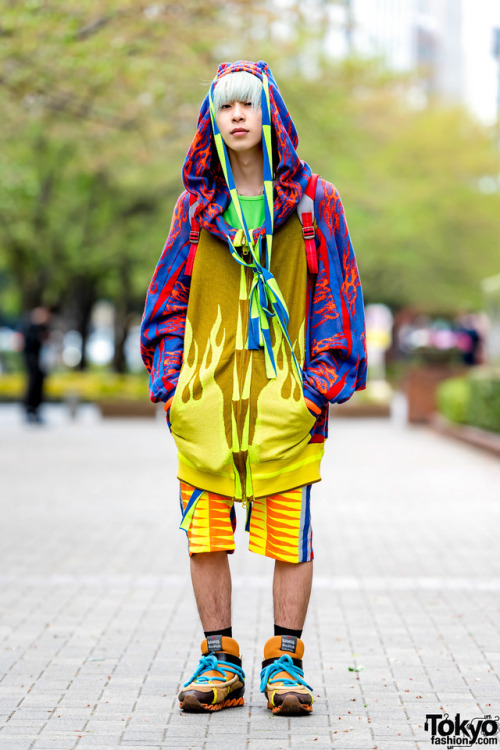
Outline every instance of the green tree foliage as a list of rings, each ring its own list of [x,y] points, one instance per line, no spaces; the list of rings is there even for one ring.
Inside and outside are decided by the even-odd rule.
[[[341,66],[326,67],[318,78],[300,85],[288,80],[282,87],[301,134],[301,154],[337,185],[344,201],[367,301],[383,301],[394,309],[409,305],[431,312],[452,312],[461,307],[481,306],[481,279],[500,270],[500,192],[485,194],[479,188],[486,175],[500,175],[500,156],[495,140],[494,130],[483,127],[462,109],[432,102],[424,108],[413,106],[417,81],[388,74],[379,64],[350,61]]]
[[[0,104],[2,108],[0,164],[0,312],[21,310],[39,303],[57,304],[85,336],[92,303],[103,295],[113,300],[116,310],[117,370],[123,367],[121,343],[132,320],[141,313],[146,288],[168,231],[173,204],[182,188],[180,169],[195,129],[199,107],[219,62],[225,59],[267,59],[277,78],[301,136],[300,153],[319,173],[336,184],[344,200],[367,299],[399,307],[410,303],[426,310],[446,310],[480,303],[478,280],[498,270],[499,194],[482,195],[477,186],[483,176],[499,174],[499,161],[492,135],[460,110],[433,104],[421,110],[411,105],[415,81],[391,75],[378,63],[350,60],[338,65],[322,57],[326,36],[328,3],[319,4],[312,15],[307,0],[276,4],[246,0],[166,2],[134,0],[66,0],[61,4],[51,0],[5,1],[0,22]]]
[[[7,3],[0,22],[0,67],[0,104],[5,115],[0,126],[3,143],[0,182],[3,197],[0,209],[0,287],[14,309],[26,309],[41,303],[59,305],[64,315],[86,336],[92,304],[104,294],[115,301],[117,353],[115,367],[124,368],[122,344],[133,316],[140,314],[148,281],[168,230],[172,206],[181,189],[180,168],[195,127],[200,101],[220,59],[217,49],[228,35],[232,39],[236,20],[249,10],[243,0],[151,3],[104,0],[98,6],[89,0],[58,3],[40,0]],[[258,9],[246,32],[260,19],[265,23],[268,11]],[[8,278],[17,295],[4,293]]]

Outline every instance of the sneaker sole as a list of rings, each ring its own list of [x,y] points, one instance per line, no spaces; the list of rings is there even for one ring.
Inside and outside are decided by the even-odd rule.
[[[277,706],[272,706],[268,701],[267,707],[272,710],[272,713],[278,715],[306,715],[311,713],[313,709],[312,704],[304,704],[300,702],[296,696],[290,695],[286,696],[281,704]]]
[[[227,708],[242,706],[244,705],[244,699],[243,697],[227,699],[220,703],[212,704],[206,704],[202,703],[194,696],[187,695],[180,705],[181,710],[188,712],[192,712],[196,713],[203,712],[212,712],[221,710]]]

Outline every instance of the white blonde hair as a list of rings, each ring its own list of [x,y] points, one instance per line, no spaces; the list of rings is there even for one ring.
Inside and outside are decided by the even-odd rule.
[[[257,109],[261,107],[262,82],[257,76],[245,71],[236,71],[236,72],[224,75],[218,80],[213,92],[213,98],[214,108],[216,112],[224,105],[235,101],[240,102],[251,102],[253,108]]]

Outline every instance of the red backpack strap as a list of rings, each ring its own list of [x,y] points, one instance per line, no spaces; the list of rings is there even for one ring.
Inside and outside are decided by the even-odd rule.
[[[194,216],[198,203],[198,201],[194,195],[190,194],[189,216],[190,222],[190,248],[186,262],[185,273],[187,276],[191,276],[193,271],[194,261],[199,240],[200,229],[198,220]]]
[[[305,244],[307,264],[309,273],[317,275],[318,269],[317,251],[315,241],[314,221],[315,217],[314,204],[317,182],[319,175],[312,173],[301,199],[297,207],[297,212],[302,225],[303,236]]]

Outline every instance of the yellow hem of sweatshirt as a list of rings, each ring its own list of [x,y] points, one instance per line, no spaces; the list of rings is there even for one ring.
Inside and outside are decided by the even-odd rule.
[[[309,443],[299,457],[289,462],[278,459],[261,464],[250,464],[255,497],[263,497],[287,491],[299,487],[321,481],[320,468],[321,460],[324,453],[324,442],[322,443]],[[178,479],[195,487],[229,497],[234,497],[235,484],[233,467],[227,466],[227,473],[215,474],[197,469],[179,453],[178,474]]]

